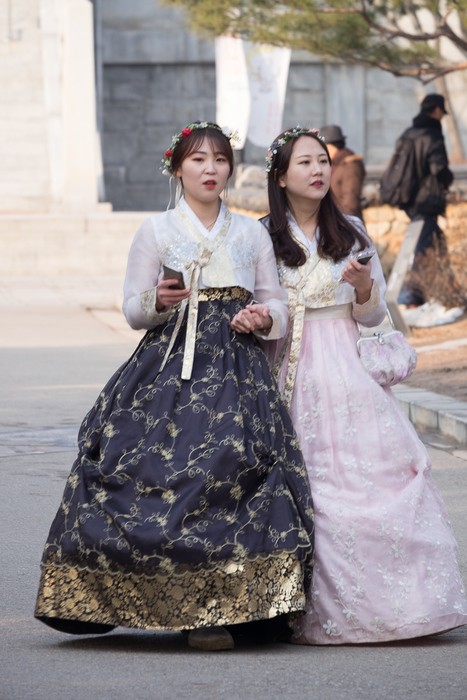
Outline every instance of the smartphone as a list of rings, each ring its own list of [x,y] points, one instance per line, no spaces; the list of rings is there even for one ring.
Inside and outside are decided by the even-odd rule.
[[[375,250],[372,250],[368,251],[363,251],[359,253],[355,256],[355,258],[360,264],[365,265],[369,262],[376,252]],[[339,284],[343,284],[346,282],[345,281],[342,277],[339,281]]]
[[[372,250],[370,251],[363,251],[357,254],[355,258],[360,264],[365,265],[368,263],[375,254],[376,250]]]
[[[166,265],[163,265],[164,277],[166,279],[173,279],[178,283],[170,286],[171,288],[180,289],[185,289],[183,274],[182,272],[174,270]]]

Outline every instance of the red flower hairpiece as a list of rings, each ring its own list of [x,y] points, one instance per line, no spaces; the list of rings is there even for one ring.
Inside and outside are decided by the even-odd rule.
[[[231,142],[238,139],[236,132],[232,133],[228,127],[220,127],[214,123],[203,121],[205,122],[194,122],[172,137],[171,147],[167,150],[165,152],[161,167],[163,173],[169,176],[173,175],[171,160],[175,149],[182,140],[187,138],[196,130],[208,128],[214,129],[224,134]]]

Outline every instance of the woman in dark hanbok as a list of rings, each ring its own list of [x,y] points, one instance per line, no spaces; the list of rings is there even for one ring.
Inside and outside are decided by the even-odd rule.
[[[234,625],[259,621],[288,622],[302,613],[311,576],[313,545],[313,513],[308,481],[299,445],[257,337],[280,338],[285,332],[288,320],[286,295],[279,285],[272,243],[262,223],[229,212],[219,197],[233,171],[233,155],[229,136],[214,123],[194,123],[175,136],[164,160],[167,171],[181,180],[184,195],[174,209],[149,218],[140,227],[131,246],[124,288],[124,312],[131,327],[148,331],[131,357],[110,379],[80,427],[78,454],[45,547],[35,616],[54,628],[75,634],[104,633],[118,626],[189,631],[189,645],[201,649],[232,649]],[[180,271],[181,283],[172,276]]]

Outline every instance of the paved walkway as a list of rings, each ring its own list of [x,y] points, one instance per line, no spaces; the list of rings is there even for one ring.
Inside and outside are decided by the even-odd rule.
[[[438,700],[443,697],[456,700],[466,699],[467,669],[465,662],[467,626],[438,636],[385,644],[332,647],[312,647],[277,644],[260,647],[241,641],[233,652],[209,654],[187,649],[183,634],[119,628],[105,637],[74,637],[55,632],[32,618],[39,576],[39,560],[47,532],[58,505],[76,450],[76,433],[80,421],[113,371],[131,354],[141,334],[129,329],[118,309],[121,280],[34,280],[3,281],[4,296],[0,303],[0,485],[1,496],[0,541],[1,582],[0,595],[0,699],[5,700],[85,700],[97,696],[103,700],[230,700],[237,697],[247,700],[306,700],[313,697],[322,700]],[[449,448],[437,436],[422,436],[427,444],[437,482],[445,500],[459,545],[459,561],[464,580],[467,573],[467,488],[466,451]]]

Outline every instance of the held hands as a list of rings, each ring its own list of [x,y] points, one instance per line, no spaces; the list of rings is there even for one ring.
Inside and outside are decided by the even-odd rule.
[[[273,321],[270,315],[269,307],[263,304],[251,304],[246,306],[246,308],[236,314],[231,323],[231,327],[236,331],[240,333],[248,333],[257,330],[267,333],[271,329]]]
[[[160,311],[165,307],[176,305],[184,299],[188,298],[191,293],[189,289],[179,289],[175,287],[177,281],[173,279],[166,279],[163,277],[159,282],[157,286],[156,305],[156,310]]]
[[[342,278],[348,283],[355,288],[357,296],[357,303],[362,304],[370,299],[372,286],[373,281],[371,277],[371,260],[365,265],[363,265],[353,258],[349,258],[345,268],[342,272]]]

